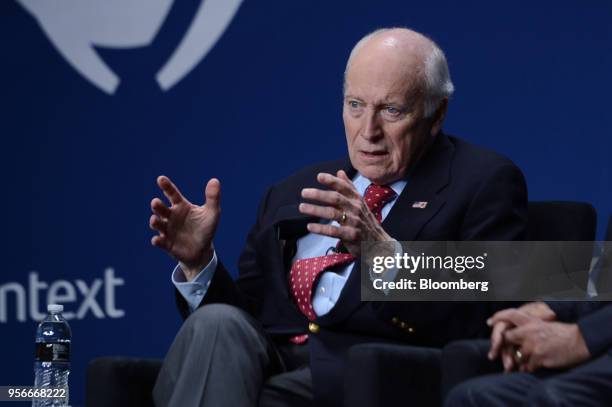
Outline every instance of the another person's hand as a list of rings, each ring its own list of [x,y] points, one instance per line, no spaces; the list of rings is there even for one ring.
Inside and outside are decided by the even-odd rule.
[[[211,179],[206,186],[205,193],[206,203],[201,206],[193,204],[187,200],[169,178],[160,175],[157,179],[158,185],[170,202],[169,207],[158,198],[154,198],[151,202],[151,207],[153,214],[150,219],[150,227],[160,233],[152,237],[151,241],[154,246],[161,248],[178,260],[187,280],[191,281],[212,258],[214,253],[213,244],[214,234],[220,218],[220,182],[216,179]]]
[[[341,239],[343,244],[351,254],[357,257],[360,255],[362,241],[389,241],[393,240],[385,231],[369,209],[345,172],[340,169],[335,176],[327,173],[319,173],[316,180],[332,190],[327,191],[315,188],[306,188],[302,190],[302,198],[320,202],[324,205],[318,205],[306,203],[301,203],[299,209],[300,213],[331,220],[335,220],[342,224],[335,226],[330,224],[310,223],[306,226],[310,232]],[[342,221],[343,213],[346,214],[346,219]]]
[[[504,342],[515,347],[515,353],[521,356],[515,359],[519,366],[519,370],[525,372],[532,372],[539,368],[565,368],[573,366],[588,360],[591,356],[583,337],[577,324],[544,321],[536,319],[508,331],[504,335]]]
[[[505,340],[505,334],[513,328],[527,324],[533,321],[541,320],[537,317],[533,317],[521,309],[510,308],[497,313],[487,322],[494,327],[491,338],[491,349],[488,357],[492,360],[499,355],[505,372],[510,372],[520,367],[522,355],[518,347],[513,344],[509,343]]]
[[[487,324],[492,327],[491,340],[491,346],[488,356],[490,360],[496,359],[499,355],[502,349],[503,341],[503,334],[509,329],[515,326],[510,321],[509,317],[517,313],[521,313],[533,318],[547,321],[551,321],[555,320],[556,316],[554,312],[546,303],[538,301],[539,302],[531,302],[523,305],[517,309],[513,308],[503,310],[496,313],[487,321]],[[506,358],[502,358],[505,367],[508,364],[512,364],[511,359]],[[529,318],[519,318],[520,316],[514,316],[514,320],[521,320],[527,322]]]

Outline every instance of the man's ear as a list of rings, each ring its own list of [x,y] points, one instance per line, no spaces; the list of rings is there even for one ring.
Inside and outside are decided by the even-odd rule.
[[[448,104],[448,98],[444,97],[441,101],[439,106],[432,118],[432,124],[430,132],[431,136],[435,136],[439,133],[441,129],[447,112]]]

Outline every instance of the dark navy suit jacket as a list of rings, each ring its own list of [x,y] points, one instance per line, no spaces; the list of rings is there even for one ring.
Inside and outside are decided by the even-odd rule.
[[[524,238],[527,220],[527,191],[522,173],[511,161],[493,152],[476,147],[460,139],[440,133],[420,161],[407,174],[407,185],[382,224],[389,235],[400,241],[423,240],[487,240],[506,241]],[[318,172],[334,173],[343,168],[351,178],[356,174],[347,159],[315,165],[304,169],[269,188],[262,200],[239,262],[239,275],[235,282],[220,261],[202,304],[219,302],[233,304],[246,310],[256,317],[275,340],[285,341],[289,336],[307,331],[308,321],[295,305],[287,288],[287,276],[298,238],[306,234],[306,223],[314,220],[299,213],[298,204],[302,201],[301,190],[306,187],[322,188],[315,179]],[[310,334],[309,343],[314,392],[318,404],[341,405],[345,353],[350,346],[366,342],[398,342],[413,345],[439,347],[455,339],[488,336],[485,320],[494,311],[485,303],[373,303],[360,301],[360,265],[356,264],[334,308],[327,314],[317,319],[318,332]],[[188,314],[188,305],[177,291],[178,307],[185,318]],[[425,208],[413,208],[413,202],[429,202]]]
[[[549,306],[554,310],[557,315],[557,320],[570,323],[577,323],[592,357],[595,358],[607,351],[612,354],[612,329],[609,328],[612,321],[612,305],[609,301],[569,302],[548,302]]]

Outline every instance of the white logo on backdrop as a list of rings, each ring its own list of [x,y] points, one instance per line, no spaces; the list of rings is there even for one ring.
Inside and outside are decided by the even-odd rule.
[[[121,80],[96,52],[95,46],[119,49],[142,47],[150,45],[167,17],[174,0],[17,0],[21,5],[32,14],[52,43],[60,53],[80,74],[102,90],[110,94],[114,94]],[[243,0],[202,0],[190,26],[178,46],[164,65],[156,74],[156,80],[162,90],[167,91],[180,81],[203,59],[216,43],[231,21]]]
[[[125,279],[115,276],[115,270],[109,267],[105,269],[103,278],[95,278],[89,284],[86,280],[77,279],[73,281],[65,280],[46,281],[40,278],[38,273],[33,271],[28,274],[27,284],[16,282],[10,282],[0,285],[0,324],[11,322],[10,310],[14,310],[14,320],[25,323],[29,319],[40,322],[45,316],[45,304],[64,304],[63,316],[68,320],[75,319],[83,319],[90,314],[98,319],[109,318],[121,318],[125,316],[125,310],[117,308],[116,293],[117,288],[125,285]]]

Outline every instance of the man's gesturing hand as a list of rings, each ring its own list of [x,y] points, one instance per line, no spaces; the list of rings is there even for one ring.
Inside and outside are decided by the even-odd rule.
[[[180,262],[181,267],[188,281],[191,281],[212,258],[213,254],[213,239],[220,216],[220,182],[216,179],[211,179],[206,186],[205,193],[206,203],[201,206],[193,204],[186,199],[172,182],[166,176],[160,176],[156,179],[158,185],[170,202],[170,207],[166,206],[159,198],[154,198],[151,202],[151,207],[153,214],[150,219],[150,227],[160,233],[151,239],[151,243],[155,246],[163,249]]]
[[[353,256],[360,256],[361,241],[389,241],[393,240],[384,230],[367,206],[358,192],[344,171],[340,170],[335,176],[327,173],[319,173],[316,180],[332,190],[328,191],[314,188],[306,188],[302,190],[302,198],[320,202],[324,205],[317,205],[306,203],[301,203],[299,209],[301,213],[331,220],[335,220],[342,224],[335,226],[330,224],[310,223],[306,226],[310,232],[341,239],[344,245]],[[342,220],[344,213],[347,217]]]

